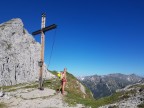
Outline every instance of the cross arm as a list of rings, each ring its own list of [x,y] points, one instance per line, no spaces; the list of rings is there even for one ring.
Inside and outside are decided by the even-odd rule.
[[[51,25],[46,27],[40,30],[38,30],[32,33],[32,35],[36,35],[41,33],[42,31],[45,32],[56,28],[58,26],[54,24]]]

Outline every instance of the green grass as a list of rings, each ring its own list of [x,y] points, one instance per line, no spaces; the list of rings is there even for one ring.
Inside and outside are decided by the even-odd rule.
[[[0,108],[7,108],[6,104],[2,103],[0,103]]]
[[[80,95],[81,94],[76,94],[73,92],[69,92],[65,99],[66,99],[66,103],[67,102],[71,105],[76,105],[76,103],[84,104],[86,106],[91,106],[93,108],[97,108],[101,106],[108,105],[106,104],[111,104],[122,100],[125,99],[129,98],[131,94],[132,95],[136,93],[136,91],[134,90],[129,90],[131,91],[123,92],[118,92],[113,94],[113,95],[99,99],[97,100],[89,98],[88,100],[87,98],[85,99],[81,98]],[[117,108],[117,106],[112,106],[112,108]]]
[[[119,92],[120,93],[116,93],[111,96],[102,98],[97,100],[92,97],[91,92],[87,87],[85,87],[86,93],[87,94],[83,94],[80,90],[80,86],[78,86],[77,82],[78,80],[71,74],[67,72],[67,80],[68,80],[66,89],[67,93],[67,94],[64,98],[64,99],[69,105],[70,106],[75,106],[77,104],[82,104],[88,107],[91,106],[93,108],[97,108],[101,106],[108,105],[106,104],[111,104],[120,100],[125,99],[123,98],[128,98],[127,93],[123,95],[123,93]],[[52,72],[51,70],[51,72],[55,75],[57,75],[57,72],[55,71]],[[57,86],[56,87],[57,83],[57,79],[55,80],[56,82],[52,82],[52,84],[55,83],[56,88]],[[113,108],[115,108],[118,106],[113,106]],[[85,95],[85,99],[84,97]]]
[[[140,108],[144,108],[144,102],[140,104],[136,107]]]
[[[140,87],[142,89],[144,89],[144,85],[138,84],[136,85],[130,86],[129,89],[131,88],[135,88]]]
[[[91,106],[93,108],[97,108],[101,106],[108,105],[106,104],[111,104],[118,101],[119,100],[121,99],[119,97],[123,94],[121,93],[116,93],[111,96],[102,98],[97,100],[93,99],[84,99],[80,97],[79,96],[78,94],[68,93],[69,94],[65,97],[65,101],[69,103],[70,106],[76,105],[76,103],[84,104],[86,106]]]
[[[34,88],[38,88],[38,84],[39,86],[38,82],[31,82],[33,83],[28,83],[20,84],[9,86],[4,86],[0,87],[0,89],[1,89],[6,92],[17,91],[15,90],[22,89]],[[50,80],[45,80],[44,83],[44,87],[46,84],[46,87],[50,87],[48,86],[49,84],[52,89],[52,81]],[[55,85],[53,80],[53,82],[54,87]]]
[[[92,97],[91,92],[88,88],[84,86],[86,91],[86,94],[83,94],[80,89],[79,81],[71,74],[67,72],[67,81],[65,91],[68,93],[66,94],[68,95],[64,96],[64,100],[71,106],[74,106],[79,103],[84,103],[89,105],[89,102],[94,102],[94,98]],[[54,82],[53,80],[51,83],[52,84],[54,89],[55,89],[59,88],[61,84],[60,85],[60,81],[57,77]],[[57,71],[50,71],[52,74],[57,75]]]
[[[91,92],[87,87],[85,87],[86,93],[87,94],[84,94],[81,92],[79,87],[76,82],[77,82],[77,79],[71,74],[67,73],[67,79],[68,81],[67,85],[68,87],[66,88],[67,94],[64,99],[70,106],[73,106],[77,104],[84,104],[86,106],[91,106],[93,108],[99,108],[97,107],[101,106],[115,102],[117,101],[115,100],[119,100],[119,97],[123,94],[121,93],[115,93],[114,95],[107,97],[97,100],[96,100],[92,97]],[[85,95],[85,99],[84,97]]]
[[[37,88],[38,86],[38,84],[33,82],[34,83],[29,84],[25,83],[23,84],[19,84],[11,86],[6,86],[0,87],[0,90],[2,87],[3,91],[8,92],[10,92],[15,91],[19,89],[32,88]]]
[[[4,89],[2,90],[6,92],[14,91],[18,89],[19,89],[19,87],[26,85],[24,84],[19,84],[15,85],[9,86],[4,86],[0,87],[0,89]]]
[[[1,88],[5,89],[9,89],[13,87],[17,87],[25,85],[23,84],[19,84],[15,85],[9,86],[4,86],[0,87],[1,90]]]
[[[25,86],[21,88],[27,89],[30,88],[38,88],[38,84],[34,83],[35,84]]]

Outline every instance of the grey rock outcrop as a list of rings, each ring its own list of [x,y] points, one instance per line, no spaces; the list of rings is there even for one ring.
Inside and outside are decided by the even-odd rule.
[[[116,92],[121,92],[122,94],[122,96],[118,96],[120,97],[118,99],[120,100],[116,100],[118,101],[112,104],[109,104],[104,106],[98,107],[101,108],[144,108],[142,107],[137,107],[144,103],[144,83],[138,83],[136,84],[135,84],[127,86],[124,88]]]
[[[13,19],[7,22],[0,24],[0,86],[4,86],[13,85],[17,84],[22,83],[30,82],[38,80],[39,70],[38,62],[40,61],[40,44],[34,40],[34,39],[25,29],[21,19],[16,18],[18,19]],[[43,78],[49,79],[47,78],[52,78],[53,76],[49,71],[48,73],[46,66],[44,66]]]

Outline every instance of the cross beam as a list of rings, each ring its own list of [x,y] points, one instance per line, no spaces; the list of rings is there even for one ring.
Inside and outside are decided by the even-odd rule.
[[[40,68],[39,77],[39,89],[41,90],[45,89],[43,87],[43,81],[42,76],[44,68],[44,64],[43,66],[44,62],[44,48],[45,38],[45,34],[44,36],[45,32],[46,32],[50,30],[54,29],[58,26],[54,24],[53,24],[49,26],[45,27],[45,24],[46,16],[43,12],[42,16],[41,29],[36,31],[32,33],[32,35],[36,35],[41,34],[41,56],[40,57],[41,61],[39,63]]]
[[[40,32],[44,32],[45,34],[45,32],[56,28],[57,26],[54,24],[51,25],[46,27],[40,30],[38,30],[32,33],[32,35],[36,35],[42,33]]]

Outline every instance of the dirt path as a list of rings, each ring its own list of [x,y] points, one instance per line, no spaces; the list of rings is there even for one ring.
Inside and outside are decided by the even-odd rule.
[[[38,90],[39,89],[30,88],[28,89],[20,89],[16,91],[6,93],[4,97],[0,97],[0,102],[1,102],[5,103],[8,107],[9,108],[82,108],[82,104],[81,106],[80,104],[75,107],[69,107],[67,103],[64,102],[63,97],[59,92],[58,95],[55,91],[55,90],[50,89],[46,88],[42,91]]]

